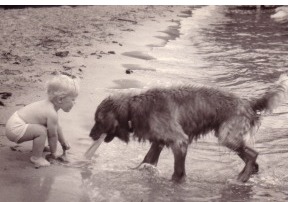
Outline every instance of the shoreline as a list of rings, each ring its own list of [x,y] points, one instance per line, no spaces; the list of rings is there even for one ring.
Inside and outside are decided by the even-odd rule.
[[[45,97],[44,82],[56,72],[62,72],[66,74],[75,75],[81,78],[81,90],[75,108],[69,113],[60,113],[61,124],[65,134],[72,132],[73,128],[66,123],[72,122],[78,125],[81,118],[89,119],[89,125],[77,129],[77,133],[86,133],[92,122],[94,110],[99,101],[103,99],[113,89],[120,91],[132,87],[140,87],[147,81],[139,81],[136,74],[126,74],[126,69],[153,71],[153,68],[141,67],[141,60],[151,59],[148,52],[154,46],[164,46],[168,40],[175,39],[178,35],[178,23],[181,18],[190,16],[189,7],[183,6],[99,6],[95,8],[90,6],[73,8],[65,7],[42,8],[18,10],[0,10],[4,21],[13,22],[15,32],[24,31],[24,34],[28,34],[25,30],[27,25],[24,20],[35,17],[40,20],[39,25],[47,31],[53,29],[52,35],[46,38],[40,33],[31,32],[32,37],[37,39],[31,47],[17,47],[19,42],[31,36],[24,36],[19,39],[12,39],[21,33],[13,34],[2,33],[7,44],[3,46],[6,51],[2,51],[1,58],[3,63],[0,67],[0,76],[1,92],[12,92],[12,96],[1,100],[5,106],[0,106],[0,157],[2,161],[0,166],[1,174],[0,193],[2,198],[8,201],[43,201],[60,201],[86,201],[90,200],[81,187],[84,171],[80,168],[57,165],[53,165],[47,168],[35,169],[29,161],[31,142],[26,142],[16,146],[5,137],[4,130],[5,120],[15,111],[22,106]],[[47,20],[52,21],[54,16],[49,14],[53,9],[59,17],[68,22],[70,27],[62,26],[56,20],[57,26],[49,23],[44,28],[42,24]],[[78,24],[83,32],[76,31],[72,26],[72,21]],[[90,100],[94,102],[85,110],[83,105]],[[54,46],[59,45],[71,44],[60,49]],[[72,146],[71,150],[75,150],[75,142],[71,142]],[[9,45],[10,41],[15,41],[15,45]],[[33,54],[37,50],[41,50],[36,56]],[[71,19],[75,14],[78,19]],[[74,115],[78,115],[83,111],[82,117]],[[58,32],[60,38],[54,36]],[[98,82],[98,88],[93,86]],[[49,17],[42,20],[42,16]],[[111,24],[103,24],[107,22]]]

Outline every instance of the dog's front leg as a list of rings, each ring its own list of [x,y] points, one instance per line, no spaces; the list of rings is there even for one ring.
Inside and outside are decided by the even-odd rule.
[[[153,142],[148,152],[141,163],[136,167],[132,169],[138,169],[143,163],[147,163],[152,165],[157,166],[157,165],[159,158],[161,152],[164,146],[164,144],[160,142]]]
[[[174,143],[171,147],[174,155],[174,172],[172,176],[172,180],[176,182],[181,182],[185,181],[186,175],[185,166],[185,162],[187,153],[188,143],[186,142],[179,143],[178,141],[178,143]]]
[[[157,165],[159,158],[161,152],[164,146],[164,144],[159,142],[153,142],[149,150],[141,164],[146,163],[156,166],[157,166]]]

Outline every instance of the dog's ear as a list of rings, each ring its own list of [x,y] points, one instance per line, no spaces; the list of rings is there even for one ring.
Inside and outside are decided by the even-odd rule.
[[[114,112],[116,115],[116,117],[118,121],[121,124],[125,124],[123,125],[127,124],[128,120],[128,99],[126,98],[124,98],[116,101],[119,101],[116,103],[116,107],[114,108]]]
[[[114,133],[116,129],[116,128],[119,124],[117,119],[116,118],[114,113],[112,112],[110,112],[106,115],[105,120],[108,126],[108,132],[110,133]]]
[[[119,124],[117,120],[115,119],[113,123],[113,126],[112,133],[115,133],[116,129],[117,128]]]
[[[108,127],[107,131],[108,129],[107,135],[104,141],[108,143],[109,142],[113,140],[116,135],[116,130],[119,124],[117,120],[116,119],[114,114],[110,112],[111,113],[108,113],[105,120],[108,126]]]

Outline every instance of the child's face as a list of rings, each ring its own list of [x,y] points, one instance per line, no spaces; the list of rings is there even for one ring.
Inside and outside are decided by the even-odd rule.
[[[68,112],[69,112],[72,108],[75,103],[75,100],[77,96],[70,95],[62,98],[61,99],[60,107],[63,111]]]

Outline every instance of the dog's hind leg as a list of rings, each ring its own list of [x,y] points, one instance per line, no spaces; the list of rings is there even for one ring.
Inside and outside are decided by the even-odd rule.
[[[229,142],[224,142],[223,144],[227,147],[231,149],[236,152],[241,159],[245,162],[245,166],[241,172],[239,174],[237,179],[242,182],[244,182],[248,181],[248,180],[252,174],[257,173],[259,169],[259,165],[256,163],[257,155],[258,157],[258,152],[253,149],[249,147],[244,145],[244,144],[239,147],[236,147],[239,145],[233,145]]]
[[[249,134],[252,128],[251,127],[249,122],[247,118],[243,117],[236,117],[230,120],[229,120],[220,127],[219,131],[217,136],[218,136],[220,143],[225,146],[236,152],[241,159],[245,162],[245,166],[238,176],[238,180],[244,182],[248,181],[251,175],[257,172],[258,172],[259,167],[256,161],[258,154],[255,150],[250,147],[246,145],[246,141],[245,137]]]
[[[245,166],[241,172],[239,174],[237,179],[240,181],[245,182],[250,178],[251,174],[258,172],[258,167],[259,167],[256,161],[258,154],[255,150],[249,147],[245,146],[236,150],[236,151],[241,158],[244,159],[246,165]]]
[[[244,156],[246,155],[243,155],[243,152],[236,151],[239,157],[240,157],[246,164],[248,159]],[[253,169],[252,174],[255,174],[259,172],[259,166],[257,162],[255,162]],[[244,171],[243,169],[242,173]]]

